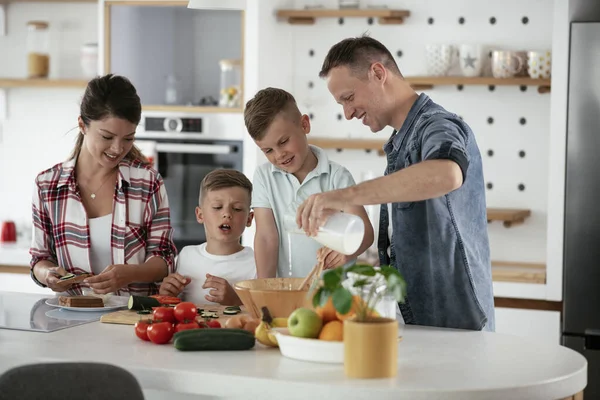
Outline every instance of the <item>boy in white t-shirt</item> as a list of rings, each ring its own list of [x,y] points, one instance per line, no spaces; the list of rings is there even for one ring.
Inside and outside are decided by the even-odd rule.
[[[250,210],[252,184],[244,174],[238,171],[229,169],[217,169],[206,175],[201,184],[199,199],[199,205],[196,209],[196,217],[198,222],[204,225],[207,241],[201,245],[187,246],[182,249],[176,260],[176,272],[167,276],[160,286],[160,295],[181,296],[184,300],[199,304],[242,305],[232,286],[239,281],[257,278],[253,249],[241,245],[240,239],[244,230],[252,224],[253,214]]]

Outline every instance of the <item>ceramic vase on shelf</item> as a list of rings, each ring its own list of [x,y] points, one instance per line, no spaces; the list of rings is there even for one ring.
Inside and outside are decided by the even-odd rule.
[[[426,51],[427,71],[430,76],[443,76],[448,75],[448,73],[454,64],[456,55],[456,50],[453,45],[445,44],[430,44],[426,46]]]
[[[530,77],[536,79],[547,79],[551,77],[551,71],[552,67],[551,60],[551,51],[529,51],[527,54],[528,61],[527,70]]]

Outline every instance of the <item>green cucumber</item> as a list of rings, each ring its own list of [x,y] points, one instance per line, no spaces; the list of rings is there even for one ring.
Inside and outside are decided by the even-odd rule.
[[[175,338],[174,343],[174,347],[181,351],[225,351],[248,350],[255,346],[255,339],[253,335],[243,334],[236,329],[224,329],[196,329],[183,331],[176,334],[190,332]]]
[[[197,331],[202,331],[207,332],[203,335],[220,335],[220,333],[231,334],[238,334],[248,336],[254,338],[254,334],[250,332],[243,329],[235,328],[200,328],[198,329],[190,329],[181,331],[174,334],[173,339],[175,340],[181,337],[189,335],[195,335]]]
[[[140,296],[130,295],[128,302],[128,309],[137,311],[142,310],[150,310],[154,307],[159,307],[161,304],[157,299],[149,297],[144,296]]]
[[[72,278],[76,276],[72,273],[67,273],[67,274],[59,278],[61,279],[58,280],[67,280]]]

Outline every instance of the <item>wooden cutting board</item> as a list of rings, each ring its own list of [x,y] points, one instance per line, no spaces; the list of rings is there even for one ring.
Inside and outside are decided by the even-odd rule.
[[[141,319],[147,319],[153,317],[150,315],[139,315],[136,311],[126,310],[121,310],[110,313],[104,314],[100,319],[101,322],[106,323],[130,325],[133,325]],[[198,308],[202,308],[206,311],[213,310],[217,312],[219,318],[215,319],[223,325],[232,315],[224,315],[223,310],[227,307],[222,305],[199,305]],[[243,305],[241,307],[242,313],[247,314]]]

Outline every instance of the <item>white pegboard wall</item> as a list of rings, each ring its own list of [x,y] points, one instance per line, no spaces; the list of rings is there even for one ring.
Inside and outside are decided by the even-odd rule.
[[[336,18],[317,19],[314,25],[288,25],[293,33],[292,63],[294,70],[293,92],[302,110],[312,116],[312,135],[321,137],[386,139],[391,134],[391,127],[374,135],[358,121],[345,121],[342,109],[328,92],[325,81],[317,77],[323,60],[330,46],[347,37],[359,36],[366,32],[383,43],[391,50],[404,76],[426,75],[425,45],[430,44],[482,44],[487,50],[498,49],[525,51],[530,50],[552,50],[552,2],[544,0],[482,2],[478,0],[397,0],[384,2],[389,8],[410,10],[411,14],[402,25],[379,25],[376,20],[370,25],[367,18],[344,18],[342,22]],[[461,91],[455,86],[439,86],[426,91],[429,96],[447,109],[460,115],[473,129],[482,154],[487,192],[488,207],[532,209],[532,216],[524,224],[505,229],[499,221],[489,224],[489,230],[493,260],[531,262],[546,262],[546,218],[548,179],[547,174],[549,143],[550,95],[537,93],[537,87],[497,86],[492,90],[486,86],[464,86]],[[365,174],[383,174],[386,159],[375,154],[356,150],[339,152],[332,150],[328,152],[332,159],[348,167],[357,181],[363,181]],[[338,1],[324,0],[320,4],[335,8]],[[454,68],[449,74],[460,75],[458,69]]]

